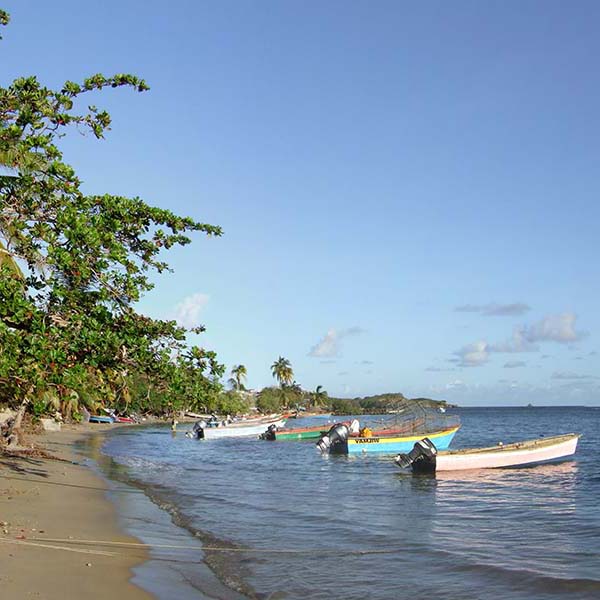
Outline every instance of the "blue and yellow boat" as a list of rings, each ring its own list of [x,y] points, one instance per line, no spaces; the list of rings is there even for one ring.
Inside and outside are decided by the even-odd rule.
[[[396,432],[389,430],[374,431],[367,434],[352,435],[351,431],[343,424],[334,426],[327,434],[322,436],[317,445],[320,450],[325,452],[345,454],[384,453],[405,453],[411,451],[416,442],[426,437],[434,441],[437,448],[447,449],[461,425],[457,425],[437,430],[410,432]]]
[[[339,448],[332,448],[330,451],[351,454],[374,453],[393,453],[395,452],[404,453],[411,450],[416,442],[426,437],[434,441],[436,447],[444,450],[448,448],[453,438],[460,426],[456,426],[451,428],[424,434],[403,434],[396,436],[380,436],[375,433],[370,437],[351,436],[347,439],[345,444],[338,444]]]

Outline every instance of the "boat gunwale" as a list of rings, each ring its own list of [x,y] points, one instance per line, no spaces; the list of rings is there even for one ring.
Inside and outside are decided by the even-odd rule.
[[[415,433],[405,436],[380,436],[374,435],[367,437],[356,437],[352,436],[348,438],[347,443],[353,442],[358,444],[358,440],[365,440],[378,439],[384,442],[391,442],[397,440],[403,440],[404,442],[419,441],[425,438],[433,437],[436,438],[447,435],[453,432],[455,433],[462,427],[458,425],[446,429],[425,433]]]
[[[235,421],[224,425],[220,424],[216,426],[209,426],[208,423],[206,429],[210,429],[214,430],[219,429],[234,429],[248,427],[253,427],[265,425],[270,425],[278,422],[283,420],[285,423],[285,419],[282,417],[276,419],[262,420],[256,420],[253,422],[249,420],[243,421]]]

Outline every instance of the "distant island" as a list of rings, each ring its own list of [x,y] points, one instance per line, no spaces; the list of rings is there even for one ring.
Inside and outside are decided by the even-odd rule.
[[[449,404],[445,401],[421,397],[411,399],[406,397],[401,393],[387,393],[370,396],[360,397],[349,399],[330,397],[329,402],[332,414],[337,415],[360,414],[388,414],[396,412],[399,408],[412,402],[419,403],[422,407],[439,410],[455,406]]]

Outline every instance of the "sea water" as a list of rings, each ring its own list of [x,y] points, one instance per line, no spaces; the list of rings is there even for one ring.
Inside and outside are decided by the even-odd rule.
[[[119,429],[107,437],[102,451],[111,458],[112,475],[126,478],[167,511],[152,519],[138,498],[139,511],[147,516],[144,526],[146,541],[176,546],[196,545],[193,559],[185,548],[166,550],[157,563],[165,568],[139,571],[136,580],[166,599],[202,597],[227,597],[217,586],[205,586],[207,572],[233,590],[231,598],[300,599],[394,599],[398,598],[483,599],[600,598],[600,427],[600,409],[580,407],[532,408],[468,408],[449,411],[459,415],[463,423],[451,447],[493,445],[571,432],[582,433],[575,459],[537,467],[417,476],[399,469],[391,456],[322,456],[311,442],[268,442],[250,438],[203,440],[186,439],[183,426],[174,436],[166,425]],[[128,512],[135,513],[135,495],[128,495]],[[316,424],[314,420],[298,419],[293,426]],[[161,573],[169,579],[168,593],[160,583]],[[177,571],[165,569],[170,560]]]

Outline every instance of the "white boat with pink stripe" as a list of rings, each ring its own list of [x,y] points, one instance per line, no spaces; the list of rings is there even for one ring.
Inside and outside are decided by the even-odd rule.
[[[547,462],[565,458],[575,453],[580,435],[571,433],[557,436],[547,437],[503,445],[499,444],[491,447],[443,451],[438,452],[433,443],[426,438],[416,443],[410,453],[396,455],[395,462],[401,467],[411,466],[414,472],[429,472],[484,469],[524,466]]]

